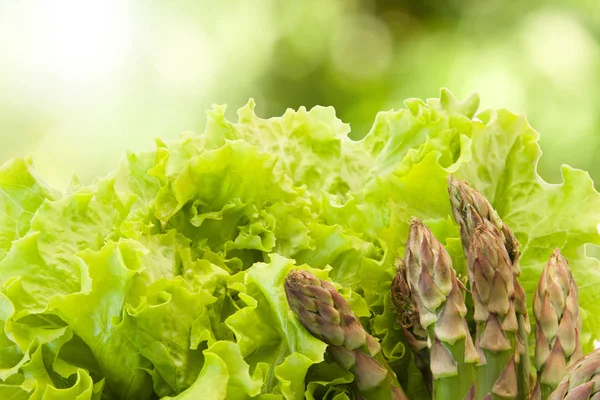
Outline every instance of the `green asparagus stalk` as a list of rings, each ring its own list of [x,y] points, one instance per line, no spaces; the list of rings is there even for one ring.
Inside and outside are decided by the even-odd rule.
[[[461,181],[450,175],[448,179],[448,189],[454,218],[460,227],[461,238],[465,255],[468,253],[471,237],[474,230],[486,220],[490,222],[500,231],[511,262],[518,268],[518,260],[519,254],[518,247],[518,243],[513,233],[503,222],[486,198],[476,190],[472,188],[465,182]],[[521,275],[518,269],[516,274]]]
[[[477,367],[476,382],[477,397],[488,396],[492,399],[516,399],[519,392],[517,373],[518,353],[515,346],[516,338],[519,327],[513,299],[515,290],[511,263],[499,230],[489,223],[484,223],[475,229],[470,239],[470,245],[467,260],[467,269],[470,280],[474,306],[474,318],[477,324],[476,347],[480,354],[481,364]]]
[[[529,318],[527,311],[525,292],[517,279],[521,272],[519,262],[520,253],[518,249],[518,243],[512,231],[500,218],[489,202],[477,191],[462,181],[450,176],[448,180],[448,189],[454,218],[460,227],[461,238],[465,254],[468,258],[469,249],[473,234],[476,228],[481,225],[489,224],[497,230],[505,249],[511,264],[513,277],[513,285],[514,289],[512,301],[514,305],[518,326],[515,345],[516,350],[515,361],[517,365],[519,390],[517,399],[522,400],[527,399],[531,390],[531,383],[532,379],[528,347],[528,338],[531,330]]]
[[[475,364],[480,360],[470,336],[465,318],[467,310],[464,301],[461,286],[455,275],[450,256],[446,250],[420,220],[414,219],[411,224],[404,260],[406,267],[406,277],[413,301],[417,309],[421,326],[427,330],[431,356],[430,367],[433,379],[433,400],[472,398],[474,394],[472,388],[475,376]]]
[[[546,399],[549,395],[559,384],[569,366],[582,356],[582,352],[580,340],[581,320],[578,304],[578,289],[570,270],[567,262],[561,254],[559,249],[555,249],[543,271],[534,296],[533,310],[536,321],[536,327],[535,366],[538,372],[538,377],[532,396],[532,400]]]
[[[600,349],[599,349],[581,358],[568,368],[565,375],[558,386],[555,391],[550,394],[547,400],[596,400],[600,398]]]
[[[340,294],[330,283],[319,279],[307,271],[293,270],[287,276],[284,286],[289,306],[299,318],[303,325],[316,337],[328,344],[328,351],[338,364],[355,374],[354,389],[358,398],[368,400],[408,400],[397,380],[396,376],[387,364],[381,352],[380,344],[374,337],[367,333],[345,299]]]
[[[414,355],[415,364],[421,372],[423,376],[430,395],[432,392],[432,378],[430,366],[430,353],[427,340],[428,332],[421,326],[418,309],[413,301],[407,278],[407,270],[402,259],[398,259],[396,274],[392,282],[392,301],[396,309],[398,316],[398,320],[407,343]]]

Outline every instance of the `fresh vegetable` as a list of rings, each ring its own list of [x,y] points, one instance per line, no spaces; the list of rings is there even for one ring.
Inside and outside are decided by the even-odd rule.
[[[451,174],[448,179],[448,189],[453,217],[460,227],[461,240],[466,257],[469,252],[472,237],[476,228],[488,221],[499,231],[498,233],[504,242],[505,249],[514,268],[519,276],[518,260],[519,256],[518,243],[512,231],[500,218],[486,198],[480,193],[466,183],[457,179]]]
[[[504,331],[508,333],[507,338],[516,352],[513,356],[508,354],[513,351],[495,349],[496,356],[512,357],[517,369],[518,399],[526,399],[531,389],[531,374],[528,338],[531,329],[526,303],[526,295],[518,279],[521,274],[519,263],[520,255],[517,241],[512,231],[500,218],[486,198],[480,193],[463,182],[450,175],[448,182],[448,186],[453,215],[460,227],[463,248],[467,257],[467,271],[473,292],[474,308],[474,319],[477,324],[477,336],[479,340],[486,334],[488,322],[492,322],[491,327],[497,326],[500,321]],[[485,366],[477,371],[484,379],[478,379],[478,383],[488,382],[487,389],[491,388],[493,376],[498,376],[499,370],[494,372],[494,364],[487,364],[485,353],[482,361]],[[495,344],[503,342],[492,337],[486,336]],[[502,368],[502,361],[496,366]],[[495,304],[499,299],[503,304]],[[480,387],[479,391],[486,390]],[[474,247],[472,241],[476,242]]]
[[[589,352],[600,335],[600,308],[595,287],[600,283],[600,261],[586,255],[586,244],[599,244],[600,198],[587,173],[563,166],[564,183],[547,184],[536,173],[535,165],[540,155],[537,134],[522,117],[504,110],[477,112],[478,98],[474,95],[462,103],[444,89],[439,99],[407,100],[405,109],[379,113],[370,132],[360,141],[348,139],[349,127],[336,118],[333,109],[318,107],[287,112],[282,117],[265,120],[255,116],[253,102],[238,111],[239,122],[227,122],[223,106],[209,112],[205,131],[199,135],[186,135],[171,144],[158,140],[155,151],[127,154],[115,172],[84,186],[76,179],[62,192],[48,186],[29,160],[12,159],[0,168],[0,398],[155,399],[351,399],[356,376],[329,358],[326,343],[312,335],[289,307],[283,285],[290,270],[305,270],[338,288],[368,333],[379,340],[382,354],[411,400],[429,397],[425,380],[407,351],[390,292],[397,256],[404,253],[412,216],[420,219],[447,250],[458,277],[469,275],[459,227],[453,220],[446,184],[450,173],[482,193],[520,244],[520,281],[530,303],[543,268],[556,246],[569,261],[575,281],[586,283],[579,288],[582,352]]]
[[[479,361],[479,356],[473,344],[465,318],[467,311],[463,298],[463,294],[454,272],[450,255],[421,221],[414,219],[411,224],[404,262],[406,266],[409,287],[420,316],[420,325],[428,331],[428,341],[430,345],[430,365],[433,381],[433,398],[438,399],[465,398],[473,385],[475,378],[475,363]]]
[[[399,324],[406,342],[414,355],[414,362],[422,374],[429,394],[433,391],[432,384],[433,380],[430,363],[431,358],[428,343],[428,332],[421,325],[419,312],[414,300],[409,286],[407,274],[407,269],[402,259],[398,259],[396,274],[392,281],[391,293],[392,301],[397,312]]]
[[[535,364],[538,374],[533,399],[547,398],[550,393],[556,388],[562,379],[568,366],[579,359],[582,353],[580,342],[581,319],[578,304],[578,289],[571,273],[567,262],[561,254],[559,249],[556,249],[543,270],[534,298],[533,307],[536,322],[535,335]]]
[[[526,352],[519,336],[519,326],[515,303],[519,300],[524,306],[525,300],[523,291],[514,289],[518,284],[514,266],[518,261],[518,245],[509,228],[503,223],[483,196],[463,182],[449,177],[449,191],[455,217],[461,228],[462,247],[467,250],[467,270],[472,296],[468,297],[473,308],[472,317],[475,323],[476,349],[473,345],[466,318],[468,310],[453,267],[450,255],[429,230],[417,218],[412,222],[405,253],[409,297],[418,310],[420,317],[420,325],[426,328],[435,323],[434,328],[429,330],[430,363],[434,381],[433,399],[460,398],[496,398],[527,399],[529,395],[529,371],[523,376],[517,375]],[[522,339],[527,344],[527,334]]]
[[[600,349],[599,349],[583,357],[573,364],[567,371],[565,376],[557,388],[548,398],[548,400],[593,400],[597,399],[600,392],[600,387],[598,387],[598,377],[600,374]]]
[[[311,333],[328,344],[328,351],[340,366],[347,370],[351,370],[355,376],[355,387],[358,396],[365,399],[382,400],[388,399],[399,400],[407,400],[405,395],[395,376],[382,356],[380,344],[374,337],[367,333],[347,302],[330,283],[317,278],[309,272],[293,270],[287,277],[285,284],[285,292],[291,309],[296,313],[303,324]]]
[[[433,399],[461,398],[468,399],[546,399],[563,378],[568,364],[575,362],[581,355],[580,337],[581,323],[577,299],[578,290],[565,259],[556,248],[543,272],[534,297],[534,313],[536,317],[536,344],[535,363],[538,373],[535,388],[530,392],[529,358],[527,353],[528,329],[520,329],[529,318],[525,306],[525,295],[517,279],[518,245],[510,229],[503,223],[483,196],[466,184],[450,176],[449,191],[455,218],[461,227],[461,240],[467,255],[467,269],[470,285],[469,305],[473,307],[472,317],[475,323],[476,350],[473,345],[466,318],[468,309],[453,268],[450,255],[422,222],[415,218],[411,224],[404,259],[392,283],[392,299],[404,327],[403,332],[422,371],[424,365],[429,365],[432,378],[424,373],[425,379],[433,379]],[[427,351],[414,344],[414,326],[428,328]],[[419,321],[413,321],[418,315]]]
[[[474,302],[474,319],[477,324],[476,339],[477,347],[480,351],[480,365],[477,370],[476,384],[476,392],[483,395],[494,394],[500,397],[516,398],[518,394],[517,366],[518,360],[516,350],[516,337],[518,326],[513,297],[514,291],[512,267],[499,231],[489,224],[484,224],[476,228],[471,239],[467,264],[469,273]]]

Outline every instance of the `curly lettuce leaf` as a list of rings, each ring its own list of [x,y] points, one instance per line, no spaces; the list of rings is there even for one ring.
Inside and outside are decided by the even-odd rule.
[[[313,337],[294,316],[287,303],[283,285],[286,276],[293,268],[309,268],[305,266],[296,267],[294,261],[275,254],[270,256],[270,263],[256,263],[248,270],[238,274],[237,282],[232,282],[232,288],[239,290],[239,296],[245,306],[226,320],[227,324],[234,332],[242,354],[246,357],[251,366],[266,368],[265,393],[280,393],[286,400],[302,399],[304,395],[304,379],[308,369],[312,365],[323,361],[326,344]],[[324,278],[324,270],[314,271]]]
[[[53,200],[60,198],[60,193],[46,184],[34,169],[31,159],[12,159],[0,167],[0,260],[4,257],[11,247],[13,241],[22,237],[28,232],[31,220],[35,212],[46,199]]]

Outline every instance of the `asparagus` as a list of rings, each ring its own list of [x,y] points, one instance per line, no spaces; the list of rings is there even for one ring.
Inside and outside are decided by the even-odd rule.
[[[407,343],[414,355],[415,364],[422,373],[429,392],[432,393],[432,378],[430,366],[430,353],[427,342],[428,332],[420,325],[420,320],[419,313],[412,297],[407,278],[407,270],[402,259],[398,259],[396,274],[392,282],[392,301],[396,309],[398,316],[398,320]]]
[[[561,254],[559,249],[555,249],[543,271],[534,296],[533,310],[536,321],[536,342],[534,362],[538,373],[538,377],[532,396],[532,400],[546,399],[551,392],[557,387],[565,373],[568,366],[581,357],[582,353],[580,338],[581,324],[582,324],[578,306],[578,289],[570,270],[567,262]]]
[[[466,256],[469,250],[470,240],[474,230],[486,220],[492,223],[501,233],[505,247],[512,263],[518,268],[518,257],[519,259],[518,243],[512,231],[506,226],[488,201],[476,190],[472,188],[465,182],[461,181],[450,175],[448,179],[448,189],[454,218],[460,227],[461,239]],[[520,275],[520,270],[516,272]]]
[[[477,325],[476,338],[476,346],[480,354],[481,362],[477,369],[476,380],[476,392],[478,396],[490,396],[490,398],[505,398],[516,399],[519,392],[517,373],[518,353],[515,346],[515,340],[519,327],[513,299],[515,290],[511,263],[499,230],[489,223],[484,223],[476,228],[471,236],[467,264],[467,269],[470,281],[474,305],[474,318]]]
[[[372,400],[408,400],[397,380],[396,376],[386,363],[381,352],[380,344],[374,337],[367,333],[345,299],[340,294],[330,283],[319,279],[307,271],[293,270],[287,275],[284,286],[289,306],[299,318],[303,325],[316,337],[328,344],[328,351],[338,364],[355,374],[354,389],[359,399]]]
[[[558,386],[555,391],[550,394],[547,400],[596,400],[600,399],[600,349],[599,349],[581,358],[568,368],[565,375]]]
[[[479,359],[470,335],[465,318],[467,311],[459,282],[456,278],[451,259],[447,251],[435,238],[429,229],[419,219],[413,219],[405,252],[406,277],[412,298],[418,312],[420,326],[427,331],[431,357],[430,366],[433,382],[433,399],[453,399],[472,398],[474,394],[472,386],[475,376],[475,365]]]
[[[465,254],[468,258],[470,245],[474,231],[480,225],[491,225],[497,232],[509,258],[512,269],[513,281],[512,285],[514,289],[511,300],[514,306],[518,326],[515,338],[515,361],[517,365],[518,383],[519,387],[517,399],[524,400],[529,396],[532,380],[528,347],[528,337],[531,329],[526,304],[525,292],[517,279],[520,274],[518,243],[512,231],[500,218],[489,202],[477,191],[465,183],[449,175],[448,184],[449,194],[454,218],[460,227],[461,238]]]

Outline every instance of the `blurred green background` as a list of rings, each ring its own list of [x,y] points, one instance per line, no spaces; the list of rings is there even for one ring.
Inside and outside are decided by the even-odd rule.
[[[473,0],[367,1],[335,0],[244,0],[145,2],[109,0],[92,2],[75,0],[35,1],[0,0],[0,162],[32,153],[37,168],[52,183],[63,189],[74,171],[84,183],[115,168],[126,148],[137,151],[153,148],[153,138],[175,139],[181,131],[203,131],[206,110],[214,103],[228,103],[230,116],[251,97],[256,98],[260,117],[279,115],[288,107],[333,105],[341,119],[352,124],[352,137],[360,137],[368,131],[377,111],[402,107],[405,97],[437,97],[440,87],[449,87],[460,99],[475,91],[482,96],[482,108],[505,107],[520,114],[525,111],[533,127],[540,131],[543,155],[540,165],[541,176],[554,183],[561,180],[559,166],[564,163],[590,171],[596,182],[600,182],[600,163],[594,162],[600,146],[600,7],[599,0],[477,1]]]

